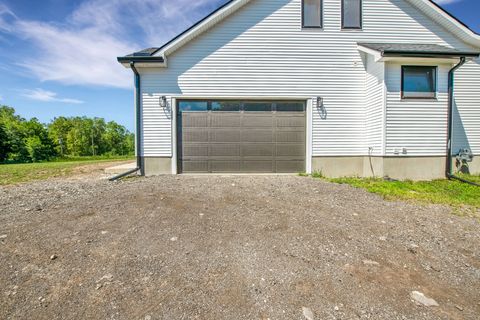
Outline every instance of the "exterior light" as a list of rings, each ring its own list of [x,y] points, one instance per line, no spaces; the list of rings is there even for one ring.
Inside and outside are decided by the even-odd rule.
[[[323,98],[319,96],[317,98],[317,108],[323,108]]]
[[[161,96],[160,101],[160,107],[165,108],[163,109],[167,108],[167,100],[166,96]]]

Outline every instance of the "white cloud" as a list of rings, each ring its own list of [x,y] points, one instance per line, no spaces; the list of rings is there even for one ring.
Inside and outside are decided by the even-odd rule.
[[[58,102],[70,104],[80,104],[84,103],[84,101],[68,98],[61,98],[57,97],[57,93],[41,89],[42,88],[37,88],[33,90],[23,90],[23,96],[28,98],[34,100],[45,102]]]
[[[5,5],[1,3],[0,4],[0,31],[6,31],[8,32],[12,30],[12,25],[11,20],[16,18],[16,17],[12,11]]]
[[[445,5],[454,3],[459,2],[464,0],[434,0],[437,4],[441,5]]]
[[[130,71],[125,69],[116,61],[116,57],[151,46],[159,46],[211,10],[224,0],[115,0],[86,0],[61,23],[49,23],[18,18],[4,5],[0,6],[0,31],[7,32],[25,40],[28,44],[33,46],[31,55],[20,60],[18,64],[43,81],[55,81],[66,84],[87,85],[132,88],[132,76]]]

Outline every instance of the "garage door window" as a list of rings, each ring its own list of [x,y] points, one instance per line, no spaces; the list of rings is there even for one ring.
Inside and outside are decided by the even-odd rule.
[[[178,102],[178,112],[203,112],[207,111],[220,112],[238,112],[242,111],[249,112],[305,112],[305,103],[301,101],[252,101],[224,100],[182,100]]]
[[[207,111],[208,109],[208,102],[204,101],[180,101],[179,104],[179,111]]]
[[[244,104],[244,111],[272,111],[272,103],[268,102],[248,102]]]
[[[211,110],[214,111],[224,111],[228,112],[239,111],[241,110],[241,104],[240,102],[232,101],[212,101],[211,104]]]
[[[304,103],[300,102],[280,102],[276,104],[276,111],[285,112],[294,112],[298,111],[299,112],[304,111]]]

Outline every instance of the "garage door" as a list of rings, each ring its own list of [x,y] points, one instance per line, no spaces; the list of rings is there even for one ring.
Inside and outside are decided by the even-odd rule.
[[[289,173],[305,171],[305,141],[306,131],[305,104],[302,100],[298,102],[286,101],[196,101],[178,101],[178,126],[177,130],[178,138],[178,166],[181,173]]]

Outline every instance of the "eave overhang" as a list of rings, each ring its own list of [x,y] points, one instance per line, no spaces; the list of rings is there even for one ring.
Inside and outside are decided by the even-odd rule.
[[[480,57],[480,52],[472,51],[465,51],[434,44],[416,44],[394,43],[357,43],[358,50],[374,56],[375,61],[387,61],[396,59],[409,58],[438,59],[446,59],[455,60],[463,57],[472,59]]]

